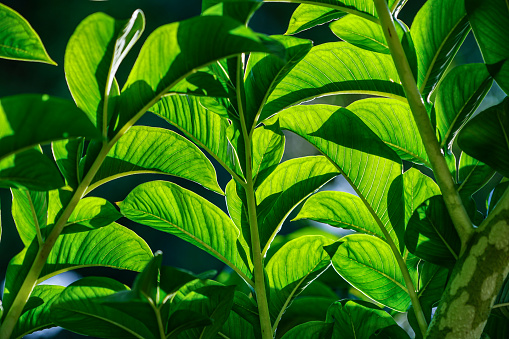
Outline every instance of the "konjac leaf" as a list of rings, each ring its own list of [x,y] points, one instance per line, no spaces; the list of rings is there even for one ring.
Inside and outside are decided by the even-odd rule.
[[[117,20],[103,13],[95,13],[87,17],[80,23],[71,37],[66,48],[64,65],[68,86],[77,106],[83,110],[94,124],[102,130],[112,114],[113,107],[109,101],[110,97],[118,96],[119,92],[118,85],[115,79],[115,74],[120,64],[133,45],[139,38],[144,29],[145,22],[143,12],[137,9],[129,20]],[[104,108],[109,111],[109,117],[103,117]]]
[[[56,141],[52,143],[52,150],[54,158],[60,171],[66,180],[66,184],[70,186],[75,190],[81,181],[81,176],[79,164],[83,154],[84,142],[85,142],[84,138],[78,138],[76,139],[68,139]]]
[[[29,61],[41,62],[56,65],[56,63],[50,58],[45,49],[40,38],[36,32],[31,26],[28,21],[15,11],[0,2],[0,58]]]
[[[442,148],[449,148],[452,140],[459,129],[474,112],[477,108],[491,87],[492,83],[492,78],[484,64],[466,64],[454,68],[447,74],[438,89],[435,101],[435,108],[438,134],[440,136]]]
[[[171,175],[194,181],[213,191],[222,194],[222,191],[218,184],[214,167],[201,151],[192,143],[175,132],[160,128],[141,126],[134,126],[116,142],[109,152],[102,165],[97,172],[91,184],[89,191],[104,183],[117,178],[138,173],[159,173]]]
[[[28,303],[36,301],[36,302],[41,304],[25,312],[21,315],[11,335],[12,338],[23,338],[24,336],[36,331],[56,326],[51,320],[51,313],[50,308],[54,301],[58,298],[60,293],[66,288],[62,286],[48,285],[40,285],[35,287],[30,296]]]
[[[141,115],[158,101],[163,94],[189,75],[195,70],[203,67],[214,61],[237,54],[256,51],[263,52],[278,51],[280,47],[272,41],[260,35],[256,34],[236,20],[222,16],[202,16],[162,26],[153,32],[147,39],[142,48],[135,64],[122,91],[120,102],[120,122],[117,129],[122,129],[125,125],[134,123]],[[195,42],[194,36],[200,36],[200,43]]]
[[[41,229],[47,226],[48,192],[38,192],[21,189],[11,189],[12,197],[12,216],[15,222],[18,233],[24,245],[27,246],[36,238],[36,234],[41,231]]]
[[[429,160],[425,149],[419,134],[415,133],[417,129],[410,108],[407,104],[394,99],[376,98],[370,98],[357,101],[346,107],[356,115],[387,145],[391,148],[399,155],[401,159],[419,163],[428,164]]]
[[[343,17],[346,13],[333,8],[318,5],[304,4],[300,4],[293,13],[291,18],[285,35],[290,35],[295,34],[314,27],[318,25],[321,25],[335,19]]]
[[[396,69],[390,56],[361,49],[344,42],[336,42],[322,44],[314,47],[279,83],[268,98],[267,103],[261,113],[260,120],[265,119],[285,108],[320,96],[344,93],[351,93],[366,94],[397,98],[405,101],[403,90]]]
[[[264,181],[256,190],[257,211],[261,248],[265,254],[270,244],[282,226],[282,224],[291,211],[303,200],[330,180],[339,174],[337,169],[324,156],[314,156],[292,159],[284,162],[277,167]]]
[[[0,98],[0,160],[10,155],[44,143],[48,143],[57,140],[82,136],[92,139],[100,137],[100,133],[95,128],[85,114],[70,101],[48,96],[49,95],[26,94]]]
[[[487,109],[477,115],[467,122],[458,135],[458,146],[466,153],[474,158],[479,160],[491,167],[505,176],[509,176],[509,98],[506,97],[503,102]]]
[[[353,286],[370,298],[388,307],[401,312],[405,312],[410,303],[410,298],[401,272],[391,249],[387,243],[380,239],[369,235],[359,234],[354,234],[341,238],[342,242],[332,259],[332,263],[336,271],[347,281]]]
[[[322,247],[332,244],[334,241],[322,236],[303,236],[287,243],[273,255],[266,267],[270,290],[269,307],[271,315],[278,323],[284,312],[290,305],[293,300],[313,281],[318,277],[330,266],[331,257]]]
[[[239,242],[239,231],[233,222],[217,207],[193,192],[184,189],[173,183],[158,181],[152,181],[140,185],[133,190],[120,205],[122,214],[131,220],[177,236],[204,250],[222,261],[235,270],[245,279],[249,280],[251,276],[246,255],[250,255],[247,244]]]
[[[411,28],[411,33],[417,54],[418,62],[418,75],[417,84],[423,97],[427,97],[430,92],[432,92],[460,47],[470,30],[470,26],[467,17],[463,0],[441,1],[443,0],[429,0],[420,9],[413,21]]]
[[[104,298],[118,292],[128,290],[123,284],[112,279],[103,277],[86,277],[71,284],[64,290],[53,304],[51,308],[51,319],[56,324],[72,331],[83,335],[107,338],[156,338],[147,326],[140,320],[101,303]]]

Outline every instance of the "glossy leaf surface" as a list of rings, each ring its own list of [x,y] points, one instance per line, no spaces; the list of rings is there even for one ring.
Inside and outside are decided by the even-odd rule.
[[[28,61],[33,61],[47,63],[57,65],[49,56],[46,51],[39,36],[24,17],[4,4],[0,4],[0,58]]]
[[[295,34],[300,32],[342,17],[346,15],[346,13],[333,8],[318,5],[304,4],[300,4],[293,13],[291,18],[285,35]]]

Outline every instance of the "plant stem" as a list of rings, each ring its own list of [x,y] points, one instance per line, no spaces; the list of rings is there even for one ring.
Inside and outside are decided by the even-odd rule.
[[[58,220],[44,243],[39,248],[33,263],[4,320],[0,329],[0,338],[10,338],[12,332],[35,286],[48,257],[53,247],[66,224],[68,219],[74,210],[98,170],[111,147],[110,145],[105,145],[101,150],[98,156],[85,177],[76,190],[71,199]]]
[[[440,188],[447,208],[452,220],[461,240],[461,247],[460,256],[464,251],[473,233],[473,226],[455,186],[454,182],[447,165],[429,118],[421,96],[404,51],[395,29],[393,19],[385,0],[374,0],[383,31],[386,39],[395,65],[405,92],[411,110],[420,135],[430,161],[431,166],[438,185]]]
[[[245,190],[248,210],[248,214],[251,240],[251,248],[253,256],[255,290],[260,320],[262,339],[273,339],[272,330],[265,285],[264,267],[259,234],[256,209],[256,201],[252,170],[252,150],[251,146],[252,140],[252,133],[247,127],[243,110],[241,81],[243,80],[242,56],[239,56],[237,62],[237,77],[236,81],[238,106],[242,132],[244,140],[246,165],[245,170],[246,183],[243,185]]]

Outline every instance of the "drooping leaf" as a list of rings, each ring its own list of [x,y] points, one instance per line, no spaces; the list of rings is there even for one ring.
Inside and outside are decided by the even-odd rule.
[[[409,220],[405,234],[405,243],[410,252],[421,258],[434,264],[448,267],[453,266],[458,257],[461,243],[445,205],[442,196],[436,196],[427,200],[425,204],[417,209]]]
[[[48,192],[38,192],[19,189],[11,189],[12,197],[12,216],[15,222],[18,233],[24,245],[27,246],[36,238],[36,232],[47,226]]]
[[[41,151],[39,147],[27,150],[6,157],[0,161],[0,187],[9,188],[23,188],[35,191],[47,191],[59,188],[65,185],[57,168],[53,162],[45,155]]]
[[[217,182],[215,169],[202,152],[191,142],[174,132],[160,128],[140,126],[134,126],[115,143],[97,172],[91,184],[89,191],[102,184],[119,177],[139,173],[161,173],[176,176],[194,181],[213,191],[221,194],[223,193]]]
[[[343,278],[360,291],[372,299],[388,307],[401,312],[405,312],[410,302],[410,298],[401,272],[391,249],[387,243],[380,239],[369,235],[359,234],[353,234],[342,238],[343,243],[339,247],[331,262],[335,269]]]
[[[427,97],[430,92],[432,92],[460,47],[470,30],[470,26],[467,17],[463,0],[441,1],[443,0],[432,0],[426,2],[420,9],[413,21],[411,28],[411,35],[415,44],[416,51],[418,59],[418,75],[417,84],[423,97]]]
[[[252,167],[253,179],[255,183],[255,187],[259,186],[275,169],[282,159],[285,147],[285,137],[278,127],[273,125],[268,127],[264,126],[260,126],[254,130],[252,144],[253,148]]]
[[[509,98],[506,97],[504,101],[483,111],[467,122],[458,135],[458,145],[463,151],[472,157],[484,163],[505,176],[509,176]]]
[[[257,210],[259,230],[261,247],[263,248],[265,254],[271,242],[279,231],[285,219],[296,206],[307,197],[333,178],[338,175],[337,169],[324,156],[315,156],[292,159],[287,161],[279,165],[273,173],[260,185],[256,191]]]
[[[361,119],[375,134],[398,154],[401,159],[419,163],[428,164],[429,160],[425,149],[419,134],[415,132],[417,128],[408,104],[392,99],[374,98],[370,98],[356,101],[346,107]]]
[[[86,277],[71,284],[64,290],[53,304],[51,308],[51,320],[56,324],[77,333],[84,335],[106,338],[156,338],[143,322],[136,318],[128,315],[101,303],[102,299],[115,293],[128,289],[122,284],[112,279],[103,277]]]
[[[40,38],[36,32],[31,26],[28,21],[15,11],[3,4],[0,4],[0,58],[29,61],[41,62],[56,65],[56,63],[50,58],[45,49]]]
[[[372,52],[361,49],[344,42],[334,42],[315,46],[285,77],[276,87],[268,98],[267,103],[261,113],[260,120],[265,119],[285,108],[320,96],[343,93],[349,93],[368,94],[395,98],[405,100],[403,90],[397,72],[390,56]]]
[[[289,35],[296,34],[303,31],[339,18],[343,17],[346,13],[333,8],[318,5],[304,4],[300,4],[293,13],[291,18],[285,35]]]
[[[278,115],[281,128],[289,130],[301,136],[310,142],[333,161],[366,204],[370,206],[397,246],[403,247],[404,214],[402,168],[399,157],[370,130],[360,119],[347,109],[324,105],[315,105],[311,106],[295,106],[288,109]]]
[[[110,100],[119,95],[118,85],[115,79],[115,74],[121,62],[134,44],[139,38],[144,30],[145,22],[144,13],[137,9],[129,20],[117,20],[103,13],[96,13],[89,16],[80,23],[71,37],[66,48],[64,63],[67,83],[71,93],[78,107],[82,109],[99,129],[103,130],[112,114],[113,107]],[[104,108],[108,111],[108,117],[103,117]]]
[[[246,242],[239,243],[239,231],[233,222],[217,207],[191,191],[186,190],[173,183],[158,181],[152,181],[140,185],[133,190],[120,205],[122,214],[131,220],[177,236],[204,250],[225,263],[246,279],[250,279],[251,275],[247,258],[249,251]]]
[[[83,154],[84,142],[84,138],[77,138],[75,139],[68,139],[56,141],[51,144],[54,158],[60,171],[66,180],[66,184],[70,186],[74,189],[78,186],[81,180],[81,176],[79,164]]]
[[[12,338],[21,338],[35,331],[37,331],[55,326],[51,320],[51,313],[50,308],[53,303],[58,297],[65,287],[52,285],[40,285],[35,287],[30,296],[29,303],[32,299],[41,305],[29,310],[21,315],[11,335]]]
[[[227,16],[237,20],[238,21],[247,24],[255,11],[261,6],[262,2],[258,0],[203,0],[202,3],[202,15],[212,15]]]
[[[87,116],[70,101],[48,96],[49,95],[26,94],[0,98],[0,159],[35,146],[41,144],[63,139],[82,136],[93,139],[101,136],[91,123]]]
[[[237,154],[227,139],[226,135],[229,124],[227,120],[205,108],[196,97],[180,95],[171,95],[163,98],[154,106],[150,110],[181,130],[184,134],[200,147],[204,149],[217,160],[224,167],[243,178],[243,176]],[[210,131],[218,131],[211,134]]]
[[[477,108],[491,87],[492,83],[492,78],[484,64],[466,64],[454,68],[445,76],[444,80],[438,89],[435,101],[435,108],[437,124],[437,128],[441,141],[441,148],[450,148],[450,144],[459,129],[474,112]]]
[[[284,47],[284,58],[266,53],[251,53],[246,67],[245,76],[246,108],[245,114],[248,127],[256,124],[265,103],[274,89],[298,62],[308,53],[312,46],[312,41],[286,36],[272,36],[272,38],[281,43]]]
[[[493,169],[480,161],[473,158],[462,151],[460,158],[458,172],[458,186],[457,190],[460,194],[460,195],[469,197],[480,189],[492,178],[495,173]]]
[[[190,74],[193,70],[201,68],[214,61],[222,58],[245,52],[269,52],[280,48],[278,44],[260,35],[256,34],[239,22],[228,17],[210,16],[202,16],[162,26],[157,29],[148,37],[141,50],[137,60],[124,86],[120,100],[120,121],[117,130],[133,123],[147,110],[155,104],[164,93]],[[191,38],[198,34],[202,43],[198,44]]]
[[[283,335],[282,339],[332,339],[333,324],[322,321],[309,321],[311,322],[306,322],[295,327],[290,330]]]
[[[334,324],[333,331],[333,338],[357,339],[358,338],[370,338],[373,334],[382,329],[396,324],[393,318],[386,312],[374,305],[366,302],[348,300],[344,300],[338,301],[331,305],[328,311],[326,322]]]
[[[266,267],[267,274],[270,288],[269,308],[272,316],[278,322],[292,302],[299,294],[303,290],[314,280],[319,276],[330,266],[331,258],[327,252],[322,248],[334,242],[324,236],[303,236],[287,243],[273,255]]]

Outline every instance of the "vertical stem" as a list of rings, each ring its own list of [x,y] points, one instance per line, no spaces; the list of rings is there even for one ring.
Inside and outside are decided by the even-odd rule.
[[[473,226],[460,198],[447,165],[429,118],[421,96],[404,51],[395,29],[393,19],[385,0],[374,0],[374,1],[384,34],[386,39],[395,65],[401,81],[411,110],[429,159],[437,183],[441,190],[445,204],[461,240],[461,249],[460,256],[464,251],[473,233]]]
[[[256,207],[256,202],[252,170],[252,133],[247,127],[244,114],[241,91],[242,90],[241,83],[243,79],[242,55],[237,58],[237,77],[236,82],[238,106],[242,132],[244,140],[246,164],[245,169],[246,182],[244,186],[248,208],[248,214],[250,229],[251,243],[251,247],[253,255],[254,275],[254,280],[256,297],[260,320],[262,339],[273,339],[272,330],[265,285],[264,267],[259,234]]]

